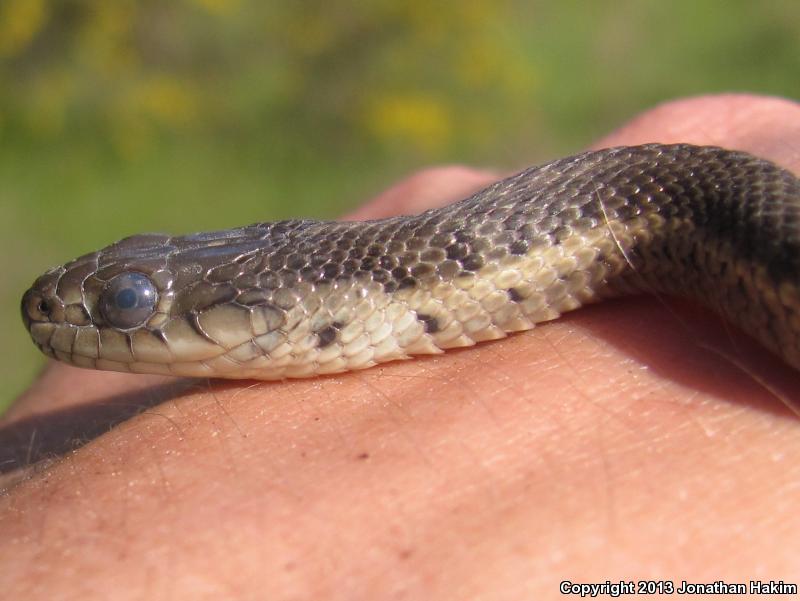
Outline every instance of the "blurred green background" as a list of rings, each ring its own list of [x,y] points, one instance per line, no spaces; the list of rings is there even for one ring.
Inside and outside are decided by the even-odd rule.
[[[794,0],[559,1],[553,2],[490,0],[429,2],[420,0],[327,1],[319,0],[0,0],[0,237],[3,279],[0,283],[0,410],[27,385],[43,362],[20,323],[18,304],[22,292],[43,269],[130,234],[145,231],[188,232],[293,216],[333,217],[351,208],[411,170],[434,163],[457,162],[508,169],[575,151],[644,108],[677,96],[719,91],[752,91],[800,98],[800,2]]]

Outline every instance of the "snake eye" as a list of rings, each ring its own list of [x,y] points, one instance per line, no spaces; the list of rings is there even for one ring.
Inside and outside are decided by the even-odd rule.
[[[143,323],[153,314],[157,299],[157,291],[150,279],[141,273],[131,272],[119,274],[108,281],[100,297],[99,304],[100,311],[105,320],[112,326],[121,329],[128,329],[136,327]]]

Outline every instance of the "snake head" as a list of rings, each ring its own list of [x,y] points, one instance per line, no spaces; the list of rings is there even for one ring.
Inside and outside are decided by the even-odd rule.
[[[145,331],[152,336],[158,329],[156,325],[159,320],[164,321],[164,309],[168,303],[174,278],[164,267],[163,260],[142,255],[134,266],[133,248],[162,247],[170,239],[166,236],[150,234],[126,239],[97,252],[85,255],[48,271],[37,279],[23,296],[21,306],[23,321],[36,345],[48,356],[83,367],[99,367],[98,362],[111,361],[128,365],[132,360],[133,337],[143,337],[136,332]]]
[[[38,278],[22,298],[22,319],[35,343],[46,355],[80,367],[174,375],[204,376],[242,368],[231,359],[230,352],[258,336],[266,335],[284,324],[284,311],[253,292],[255,266],[246,260],[265,243],[243,228],[233,240],[230,232],[179,237],[151,234],[134,236],[50,270]]]

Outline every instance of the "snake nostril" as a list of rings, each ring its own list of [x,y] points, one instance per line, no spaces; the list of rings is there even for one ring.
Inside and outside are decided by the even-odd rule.
[[[41,299],[37,305],[37,309],[42,315],[47,315],[51,312],[52,308],[50,304],[47,300]]]
[[[38,291],[30,288],[23,297],[21,307],[23,320],[27,327],[33,322],[42,322],[51,321],[56,305],[53,300],[48,298]]]

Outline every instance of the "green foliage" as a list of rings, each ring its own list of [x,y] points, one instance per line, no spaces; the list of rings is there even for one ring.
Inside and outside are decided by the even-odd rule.
[[[177,2],[84,0],[79,1],[8,0],[0,26],[0,57],[4,58],[0,78],[5,93],[0,99],[0,107],[11,127],[45,138],[91,135],[104,139],[122,159],[131,159],[152,151],[162,136],[191,135],[249,138],[255,135],[293,138],[292,149],[303,154],[369,145],[436,155],[459,146],[485,141],[486,105],[521,101],[530,96],[532,80],[524,59],[502,33],[509,2],[442,3],[379,1],[367,2],[247,2],[208,0]]]
[[[5,383],[0,408],[20,390],[41,361],[19,322],[17,303],[24,288],[46,267],[139,230],[188,231],[291,216],[335,216],[407,171],[432,162],[461,161],[511,168],[576,149],[643,108],[675,96],[727,90],[746,90],[797,97],[800,93],[800,4],[795,1],[695,0],[660,2],[649,0],[534,2],[520,0],[426,1],[217,0],[1,0],[0,11],[0,207],[5,277],[0,288],[0,375]]]

